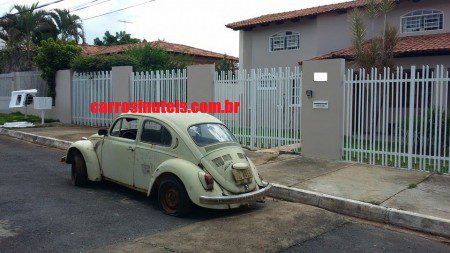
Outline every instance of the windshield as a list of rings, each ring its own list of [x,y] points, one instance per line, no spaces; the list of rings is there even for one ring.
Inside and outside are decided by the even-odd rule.
[[[213,144],[223,142],[237,142],[234,136],[224,125],[216,123],[206,123],[204,124],[200,124],[189,127],[188,132],[191,137],[197,145],[202,147]]]

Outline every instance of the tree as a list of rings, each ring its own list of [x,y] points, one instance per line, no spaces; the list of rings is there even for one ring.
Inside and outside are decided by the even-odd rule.
[[[74,40],[78,44],[80,40],[84,43],[85,39],[83,27],[80,16],[74,14],[70,14],[70,11],[67,9],[54,9],[50,14],[51,18],[52,18],[55,25],[57,35],[59,39],[65,41]]]
[[[216,63],[215,67],[216,71],[220,74],[222,72],[234,71],[236,68],[235,64],[230,60],[226,54],[225,54],[223,58],[217,63]]]
[[[173,69],[180,69],[184,68],[189,65],[193,61],[190,57],[183,55],[175,55],[168,52],[163,48],[159,47],[155,47],[150,43],[148,43],[143,46],[134,46],[126,50],[124,54],[129,56],[137,60],[139,64],[136,70],[137,71],[162,70]]]
[[[98,37],[94,39],[94,43],[95,45],[106,46],[117,45],[130,44],[139,43],[142,41],[139,39],[135,38],[131,38],[131,34],[126,33],[125,31],[117,32],[116,31],[116,35],[112,35],[109,31],[106,31],[104,35],[102,40]]]
[[[55,75],[58,70],[66,69],[70,69],[70,64],[75,58],[81,54],[81,47],[77,45],[74,41],[67,42],[60,40],[55,40],[52,38],[41,42],[41,45],[37,49],[37,54],[34,58],[34,61],[39,68],[42,72],[42,78],[47,81],[48,87],[48,96],[55,97]]]
[[[40,40],[52,37],[52,32],[54,29],[54,24],[46,11],[37,9],[37,2],[29,6],[25,5],[15,5],[11,8],[10,12],[0,19],[0,37],[6,44],[6,48],[12,48],[19,51],[26,51],[26,66],[31,69],[32,67],[32,51],[34,50],[34,46],[39,43]]]
[[[387,15],[394,7],[394,0],[368,0],[365,11],[355,8],[350,15],[351,26],[352,30],[352,42],[355,53],[355,62],[361,67],[366,69],[377,68],[382,69],[385,67],[393,67],[394,49],[398,42],[398,32],[396,27],[387,22]],[[366,26],[364,20],[367,17],[371,22],[371,31],[375,36],[369,40],[366,39]],[[381,32],[375,31],[375,20],[379,15],[383,15],[383,28]]]

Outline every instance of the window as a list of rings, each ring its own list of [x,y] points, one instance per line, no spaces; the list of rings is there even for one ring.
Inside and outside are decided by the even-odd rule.
[[[134,118],[119,118],[115,123],[113,127],[110,132],[111,137],[112,136],[124,138],[134,140],[136,139],[137,131],[137,122],[138,120]]]
[[[290,31],[286,31],[286,32],[279,33],[271,36],[270,39],[270,51],[275,51],[288,50],[299,49],[299,42],[300,44],[299,37],[299,33],[294,32]]]
[[[160,124],[152,121],[147,121],[144,122],[144,123],[141,136],[141,141],[157,145],[166,146],[170,146],[172,142],[172,137],[170,133],[167,128]]]
[[[224,125],[216,123],[203,123],[205,124],[200,124],[189,127],[188,132],[191,137],[197,145],[202,147],[213,144],[223,142],[238,142],[234,136]]]
[[[439,30],[443,29],[443,12],[435,10],[417,10],[419,11],[414,11],[406,14],[401,17],[401,29],[402,33],[418,32],[422,31],[426,31]]]

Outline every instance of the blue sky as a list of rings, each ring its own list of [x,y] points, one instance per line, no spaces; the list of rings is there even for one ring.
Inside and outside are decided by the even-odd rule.
[[[340,2],[345,2],[345,0],[158,0],[150,3],[101,17],[84,21],[88,44],[92,44],[95,37],[100,37],[107,30],[113,33],[124,29],[124,25],[117,20],[126,20],[133,23],[125,25],[127,32],[138,38],[144,38],[149,41],[163,39],[169,42],[178,43],[231,55],[238,56],[238,32],[225,27],[225,24],[266,14],[287,11]],[[141,3],[147,0],[110,0],[96,6],[75,12],[83,19],[132,5]],[[45,9],[60,8],[72,8],[87,3],[93,0],[66,0],[56,4],[52,5]],[[14,1],[0,0],[0,13],[6,13],[13,4],[30,4],[36,1],[30,0]],[[55,0],[41,0],[40,4],[48,3]]]

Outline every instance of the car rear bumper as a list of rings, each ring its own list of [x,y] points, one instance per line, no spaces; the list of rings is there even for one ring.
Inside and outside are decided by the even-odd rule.
[[[256,191],[240,194],[239,195],[223,196],[214,197],[208,196],[200,196],[199,200],[201,204],[230,204],[247,203],[254,202],[258,200],[260,200],[264,197],[267,196],[268,192],[272,186],[272,184],[268,184],[267,186]]]

